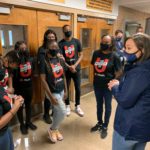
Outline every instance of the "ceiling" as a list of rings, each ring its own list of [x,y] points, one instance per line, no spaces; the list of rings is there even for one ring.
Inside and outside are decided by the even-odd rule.
[[[150,15],[150,0],[117,0],[119,1],[119,5],[134,9],[142,12],[149,13]]]

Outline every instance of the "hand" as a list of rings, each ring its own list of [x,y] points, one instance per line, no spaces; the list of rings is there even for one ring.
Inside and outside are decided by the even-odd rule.
[[[65,62],[65,59],[62,54],[58,53],[57,56],[58,57],[64,60]]]
[[[66,100],[68,96],[67,92],[64,92],[64,96],[63,99]]]
[[[108,86],[109,90],[111,90],[113,86],[118,85],[119,85],[119,81],[115,79],[111,80],[108,84]]]
[[[73,73],[77,72],[76,69],[75,65],[71,65],[70,67],[69,65],[69,70]]]
[[[51,104],[54,105],[58,105],[58,103],[57,99],[53,97],[52,99],[51,97]]]
[[[21,107],[23,105],[24,101],[24,100],[22,96],[18,96],[14,97],[14,103],[13,107],[20,109],[18,108]]]

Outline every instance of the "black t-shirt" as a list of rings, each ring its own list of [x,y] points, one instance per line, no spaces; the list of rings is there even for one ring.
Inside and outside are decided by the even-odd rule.
[[[11,106],[11,99],[10,99],[2,86],[0,86],[0,117],[1,117],[7,113],[9,110],[10,112]],[[6,125],[2,128],[0,130],[0,135],[4,134],[8,127],[8,124]]]
[[[13,86],[16,91],[21,89],[24,88],[32,87],[32,76],[33,66],[32,62],[33,62],[32,58],[28,59],[27,61],[23,62],[20,63],[18,68],[12,70],[14,71],[12,71],[13,77]]]
[[[72,38],[71,41],[67,41],[63,39],[59,42],[59,45],[61,52],[63,55],[67,64],[72,65],[74,65],[77,61],[79,57],[78,54],[80,52],[82,52],[82,49],[80,41],[78,39]],[[80,63],[76,68],[77,71],[81,70],[80,69]]]
[[[94,82],[93,80],[94,85],[102,88],[106,88],[108,87],[107,85],[109,81],[115,77],[115,72],[121,69],[121,65],[122,66],[119,58],[115,53],[105,54],[103,53],[99,50],[95,51],[94,51],[91,63],[93,65],[94,69]]]
[[[64,71],[66,71],[66,67],[65,62],[61,59],[56,57],[54,58],[49,58],[49,61],[47,61],[44,59],[41,61],[40,62],[39,68],[40,72],[40,74],[45,74],[46,76],[46,80],[50,89],[52,93],[59,93],[64,90]]]

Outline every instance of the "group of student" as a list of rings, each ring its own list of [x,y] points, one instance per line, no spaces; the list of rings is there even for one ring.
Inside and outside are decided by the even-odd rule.
[[[122,42],[123,34],[122,30],[117,30],[114,37],[107,35],[102,36],[99,49],[94,51],[91,62],[94,74],[93,83],[97,106],[97,124],[91,128],[91,132],[98,131],[103,139],[107,136],[109,121],[111,114],[112,96],[114,96],[118,104],[114,123],[113,146],[112,150],[145,150],[146,142],[150,140],[150,132],[149,128],[150,124],[150,66],[150,37],[145,34],[138,33],[126,39],[124,43]],[[83,57],[82,47],[79,40],[72,37],[71,27],[68,24],[62,27],[64,38],[57,44],[57,37],[55,32],[49,29],[45,32],[42,46],[39,47],[37,56],[40,79],[45,92],[44,109],[44,113],[43,118],[45,122],[52,125],[48,129],[48,134],[51,142],[55,143],[63,140],[63,136],[59,129],[61,124],[65,117],[71,114],[69,95],[69,88],[71,79],[73,79],[75,90],[75,111],[80,117],[84,117],[84,113],[80,106],[80,92],[81,94],[80,84],[81,80],[80,75],[80,63]],[[34,69],[33,60],[30,56],[25,41],[18,41],[15,45],[15,50],[8,52],[4,58],[0,60],[0,124],[0,146],[5,150],[13,150],[13,142],[11,133],[8,127],[8,123],[13,117],[17,113],[18,118],[22,134],[28,134],[28,128],[35,130],[38,128],[31,122],[31,104],[33,87],[32,84],[32,73]],[[24,121],[23,109],[25,105],[26,118]],[[52,120],[49,113],[52,107]],[[105,103],[105,114],[103,109]]]

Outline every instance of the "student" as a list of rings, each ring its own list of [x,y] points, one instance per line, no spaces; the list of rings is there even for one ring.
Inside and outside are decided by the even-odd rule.
[[[51,142],[55,143],[58,141],[64,140],[63,139],[63,135],[60,133],[59,128],[60,125],[62,121],[63,121],[66,114],[65,102],[64,104],[63,100],[66,98],[67,94],[67,89],[65,75],[65,61],[56,56],[59,50],[59,49],[58,45],[56,41],[51,41],[51,42],[47,44],[47,50],[46,57],[42,62],[41,60],[40,69],[40,75],[43,86],[52,105],[53,115],[53,121],[51,126],[48,130],[49,137],[51,141]]]
[[[112,89],[112,92],[118,104],[116,112],[114,125],[113,144],[113,150],[144,150],[146,145],[147,144],[145,143],[150,141],[150,129],[149,131],[150,123],[150,68],[150,53],[149,49],[150,45],[150,38],[148,35],[142,34],[136,34],[138,35],[134,35],[127,40],[125,44],[127,54],[132,54],[140,50],[141,54],[138,58],[137,58],[132,67],[132,68],[125,73],[121,79],[120,82],[117,80],[113,80],[109,82],[108,86],[111,91]]]
[[[142,26],[138,26],[140,27],[137,27],[136,33],[144,33],[144,30]]]
[[[57,41],[57,37],[55,32],[52,30],[48,29],[45,33],[44,36],[43,43],[41,47],[39,47],[38,52],[38,59],[39,67],[41,62],[44,58],[45,59],[46,50],[46,46],[49,41]],[[51,124],[52,122],[52,121],[49,114],[50,107],[51,107],[50,101],[45,95],[44,106],[44,113],[43,118],[46,123]]]
[[[80,74],[80,63],[83,57],[83,54],[81,45],[79,40],[72,37],[72,33],[71,28],[69,25],[64,25],[62,29],[63,30],[64,38],[59,42],[59,46],[61,50],[61,52],[65,60],[67,65],[69,68],[66,73],[66,77],[68,90],[69,92],[69,88],[70,84],[72,78],[75,86],[75,111],[79,116],[83,117],[84,115],[84,113],[80,107],[80,95],[81,91],[80,86],[81,79]],[[71,115],[70,114],[70,106],[69,93],[68,91],[68,96],[65,102],[66,102],[67,116]]]
[[[20,95],[24,98],[25,108],[25,117],[26,119],[24,119],[23,110],[23,106],[18,110],[17,114],[20,125],[20,129],[22,134],[27,134],[28,132],[28,128],[30,128],[32,130],[36,130],[37,128],[31,121],[31,112],[32,110],[31,106],[33,90],[32,81],[32,74],[33,68],[32,61],[30,57],[29,52],[27,49],[26,43],[23,41],[18,41],[15,45],[15,49],[18,54],[19,60],[20,60],[19,65],[16,69],[13,70],[13,86],[15,90],[15,94]],[[23,121],[25,120],[25,122]]]
[[[95,95],[96,96],[97,108],[97,119],[98,121],[96,125],[95,126],[91,128],[91,132],[93,132],[99,130],[101,134],[101,138],[105,138],[107,136],[107,132],[109,121],[111,114],[111,108],[112,94],[110,90],[108,89],[107,85],[110,80],[115,78],[118,77],[121,71],[121,63],[119,58],[113,51],[114,44],[111,36],[109,35],[103,35],[101,39],[100,48],[99,50],[94,51],[91,63],[93,65],[94,71],[94,79],[93,83]],[[105,112],[104,121],[103,118],[103,113],[104,115],[103,108],[103,104],[105,101]]]
[[[115,33],[115,47],[117,52],[123,51],[124,47],[123,40],[122,42],[123,36],[123,31],[121,30],[116,30]]]
[[[12,99],[10,98],[2,85],[0,85],[0,147],[4,150],[14,150],[13,140],[11,132],[8,126],[8,125],[10,121],[14,116],[20,107],[23,103],[24,101],[22,97],[20,96],[18,96],[14,97],[14,103],[12,107]],[[0,81],[2,81],[5,77],[5,68],[3,68],[2,59],[0,59]],[[16,65],[17,64],[15,58],[17,57],[11,57],[12,56],[8,54],[7,57],[8,59],[8,56],[12,58],[11,59],[11,62],[7,63],[10,68],[9,64],[14,65]]]

